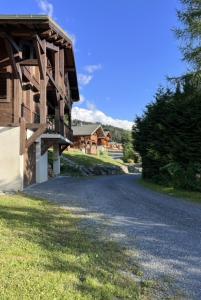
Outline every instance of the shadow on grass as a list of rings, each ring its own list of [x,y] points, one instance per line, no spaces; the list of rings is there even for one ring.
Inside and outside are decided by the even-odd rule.
[[[119,271],[122,270],[127,271],[132,268],[130,261],[123,249],[119,248],[112,242],[107,242],[101,241],[95,236],[91,236],[85,232],[77,229],[77,219],[67,212],[54,206],[44,201],[23,196],[13,196],[8,198],[8,201],[0,199],[0,208],[1,234],[5,229],[8,240],[13,241],[9,251],[1,252],[4,257],[5,253],[5,265],[1,266],[1,282],[0,286],[8,296],[12,297],[12,293],[10,289],[14,287],[14,293],[22,292],[18,282],[30,274],[32,282],[23,281],[23,289],[27,289],[30,298],[36,294],[41,295],[40,299],[78,299],[139,299],[139,290],[135,283],[130,279],[121,275]],[[12,283],[8,285],[7,272],[12,270],[15,274],[15,279]],[[44,284],[48,284],[52,283],[51,287],[43,298],[44,288]],[[19,257],[24,257],[23,264],[18,265],[18,261]],[[13,269],[8,266],[12,260],[16,261]],[[41,271],[43,273],[43,285],[40,281]],[[29,288],[35,284],[34,290]],[[29,259],[25,260],[28,254]],[[55,297],[55,290],[58,294]],[[5,242],[2,238],[1,243]],[[12,197],[16,198],[12,201]]]

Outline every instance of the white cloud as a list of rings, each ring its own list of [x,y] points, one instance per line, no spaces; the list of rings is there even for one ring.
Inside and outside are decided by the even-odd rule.
[[[95,109],[86,109],[77,107],[73,107],[72,112],[72,117],[73,119],[77,119],[83,121],[93,122],[94,123],[99,122],[102,124],[106,125],[110,125],[128,130],[131,130],[133,123],[127,120],[125,120],[115,119],[109,116],[108,116],[103,112],[94,108]]]
[[[96,109],[96,108],[95,104],[88,100],[86,102],[87,109],[93,111],[97,110]]]
[[[102,69],[102,65],[100,64],[96,64],[98,65],[88,65],[84,67],[85,71],[91,74],[94,73],[94,72]]]
[[[88,65],[84,67],[84,69],[87,74],[81,73],[78,74],[78,80],[81,87],[88,85],[91,81],[93,79],[94,75],[93,73],[101,69],[102,69],[102,65],[100,64],[96,64],[98,65]]]
[[[52,4],[47,0],[37,0],[38,5],[41,10],[41,13],[45,14],[51,17],[53,17],[53,13],[54,9],[53,4]]]
[[[81,86],[85,86],[89,84],[93,77],[92,75],[80,74],[78,74],[78,79],[79,83]]]

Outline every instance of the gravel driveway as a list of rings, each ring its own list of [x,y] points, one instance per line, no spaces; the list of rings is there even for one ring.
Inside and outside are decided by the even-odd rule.
[[[201,299],[201,206],[150,191],[139,185],[137,181],[139,177],[136,175],[125,175],[121,176],[112,176],[83,179],[66,177],[60,177],[45,183],[27,188],[26,193],[51,200],[71,210],[82,218],[82,222],[83,226],[90,226],[103,234],[108,238],[116,240],[123,245],[129,246],[130,252],[138,250],[138,260],[148,278],[167,278],[188,295],[186,299]]]

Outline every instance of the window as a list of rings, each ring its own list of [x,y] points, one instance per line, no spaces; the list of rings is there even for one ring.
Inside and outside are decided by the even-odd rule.
[[[5,78],[1,78],[2,72],[0,75],[0,100],[2,99],[6,99],[7,97],[7,79]]]
[[[31,56],[31,52],[30,45],[28,44],[23,44],[22,51],[22,57],[25,59],[29,59]]]
[[[10,102],[11,94],[11,78],[10,67],[8,67],[5,69],[0,71],[0,102]]]
[[[36,56],[35,50],[32,44],[33,43],[31,43],[28,41],[24,41],[20,43],[20,47],[22,51],[22,55],[23,59],[28,59],[35,58]]]

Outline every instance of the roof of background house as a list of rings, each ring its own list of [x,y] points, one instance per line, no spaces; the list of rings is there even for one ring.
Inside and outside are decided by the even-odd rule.
[[[86,136],[91,135],[96,132],[99,128],[104,132],[101,125],[97,124],[90,124],[88,125],[72,126],[73,134],[75,136]]]
[[[111,137],[111,135],[110,131],[104,131],[105,136],[106,136],[110,135]]]
[[[66,59],[66,66],[68,69],[68,75],[70,86],[71,92],[71,96],[73,101],[79,101],[79,93],[77,77],[75,61],[74,56],[73,45],[72,41],[68,35],[53,19],[46,15],[0,15],[0,26],[3,30],[7,31],[7,29],[15,31],[21,30],[25,29],[26,30],[34,33],[40,35],[49,30],[55,35],[58,41],[63,39],[67,46],[64,47],[66,55],[69,59]],[[51,35],[45,39],[52,41]],[[56,41],[56,40],[53,40],[53,44]],[[31,38],[31,32],[30,36]]]

